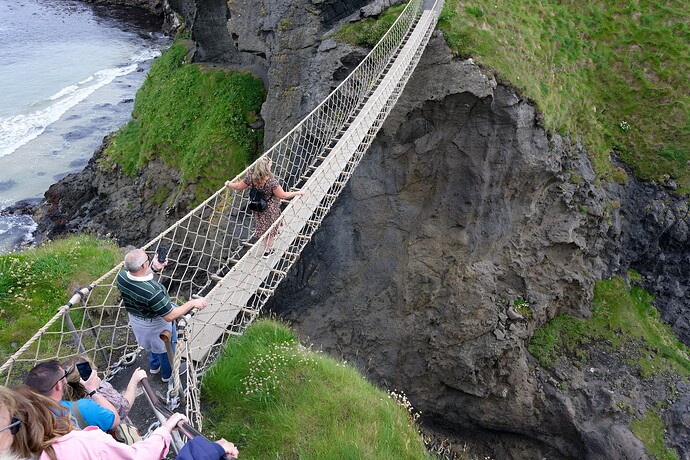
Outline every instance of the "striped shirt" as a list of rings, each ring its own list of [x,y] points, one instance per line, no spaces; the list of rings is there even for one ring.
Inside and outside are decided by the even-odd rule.
[[[149,318],[162,317],[168,314],[173,310],[174,306],[171,301],[166,288],[160,283],[153,279],[152,275],[145,277],[136,277],[129,274],[126,270],[122,270],[118,275],[117,280],[117,286],[121,294],[124,306],[129,313],[140,317]]]

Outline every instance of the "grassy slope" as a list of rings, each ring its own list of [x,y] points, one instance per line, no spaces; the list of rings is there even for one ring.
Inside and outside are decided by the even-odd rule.
[[[532,2],[517,0],[500,0],[489,2],[446,0],[439,24],[454,54],[472,57],[483,65],[495,69],[499,75],[535,101],[545,117],[547,128],[583,138],[598,173],[606,178],[611,172],[609,153],[612,149],[642,178],[661,182],[666,173],[675,179],[683,193],[690,192],[690,44],[690,3],[681,0],[585,1],[540,0]]]
[[[183,184],[196,183],[197,203],[222,186],[224,181],[240,172],[257,154],[257,149],[262,147],[263,130],[252,131],[247,124],[255,120],[265,97],[261,80],[250,73],[208,68],[186,63],[186,48],[178,42],[156,60],[136,97],[132,120],[116,135],[106,152],[110,159],[120,165],[126,174],[133,175],[152,158],[161,157],[170,165],[180,170]]]
[[[121,252],[114,243],[87,236],[77,236],[51,242],[37,248],[26,249],[18,253],[0,255],[0,363],[4,363],[7,357],[17,349],[10,344],[22,345],[56,313],[58,308],[67,302],[75,289],[84,287],[104,274],[121,261]]]
[[[204,379],[203,395],[210,407],[211,431],[238,444],[243,459],[293,458],[322,460],[333,459],[418,459],[429,458],[407,411],[387,394],[366,382],[355,369],[301,346],[289,328],[272,321],[262,320],[253,324],[243,336],[231,340],[224,353]]]
[[[595,297],[592,307],[592,319],[584,320],[562,315],[545,324],[535,333],[528,346],[529,350],[544,367],[550,367],[566,353],[585,365],[587,360],[587,345],[607,343],[614,356],[617,350],[635,351],[637,357],[628,363],[638,366],[642,378],[648,378],[655,374],[669,372],[678,375],[678,379],[690,377],[690,349],[679,341],[670,329],[660,318],[658,312],[652,305],[652,297],[642,289],[633,285],[628,293],[624,280],[617,278],[598,282],[595,288]],[[674,452],[663,444],[664,426],[658,415],[652,410],[631,424],[631,429],[644,442],[648,452],[658,458],[678,458]]]

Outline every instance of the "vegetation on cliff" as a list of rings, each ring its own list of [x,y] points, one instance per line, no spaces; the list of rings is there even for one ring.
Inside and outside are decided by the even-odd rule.
[[[455,54],[470,57],[490,68],[535,101],[544,116],[546,128],[583,139],[597,171],[605,177],[612,174],[609,152],[614,151],[643,179],[664,182],[668,175],[677,182],[681,193],[690,192],[690,80],[690,4],[679,0],[664,1],[642,0],[635,2],[581,2],[500,0],[489,4],[458,0],[446,0],[438,26]]]
[[[58,308],[67,302],[75,289],[81,289],[108,271],[120,261],[122,256],[118,247],[112,242],[84,235],[51,242],[39,247],[26,249],[20,252],[0,255],[0,363],[4,363],[6,359],[38,331],[56,313]],[[52,339],[46,337],[43,341]]]
[[[393,24],[397,18],[404,9],[407,4],[403,4],[388,8],[376,19],[370,18],[353,23],[347,24],[338,30],[334,38],[338,40],[370,48],[373,48]]]
[[[678,340],[675,335],[661,319],[658,312],[652,305],[653,296],[633,284],[627,291],[625,282],[617,277],[610,280],[599,281],[595,287],[595,297],[591,307],[592,317],[586,320],[564,315],[555,318],[536,331],[529,344],[529,351],[544,365],[551,368],[562,353],[575,354],[584,363],[587,358],[587,345],[594,343],[606,343],[611,349],[634,346],[638,356],[635,362],[642,376],[647,377],[659,372],[673,372],[690,377],[690,349]]]
[[[408,410],[395,398],[367,383],[355,369],[302,346],[289,328],[275,321],[259,320],[249,327],[243,336],[231,339],[224,352],[204,378],[203,395],[209,406],[210,431],[217,437],[222,436],[238,444],[244,459],[284,458],[317,459],[371,458],[382,459],[415,459],[430,458]]]
[[[672,382],[690,377],[690,349],[678,340],[668,326],[661,319],[658,312],[652,305],[652,296],[634,284],[628,289],[624,280],[618,277],[598,282],[595,287],[595,297],[591,307],[592,318],[585,320],[566,315],[559,316],[548,322],[535,332],[527,348],[545,368],[554,368],[564,359],[577,363],[581,367],[590,366],[590,354],[593,349],[608,351],[620,365],[631,366],[642,380],[670,374]],[[664,408],[662,404],[651,408],[642,416],[631,421],[630,428],[645,444],[647,451],[657,459],[677,458],[676,452],[664,445],[664,425],[658,414]],[[635,274],[631,272],[630,277],[634,278]]]
[[[251,73],[218,68],[210,68],[186,62],[187,48],[181,43],[176,43],[155,61],[136,97],[132,119],[113,139],[106,151],[106,155],[121,167],[126,174],[134,175],[152,158],[161,157],[171,166],[181,171],[182,184],[196,184],[196,202],[201,201],[222,186],[223,182],[241,172],[255,157],[262,146],[263,130],[254,130],[247,125],[255,120],[265,97],[262,81]]]

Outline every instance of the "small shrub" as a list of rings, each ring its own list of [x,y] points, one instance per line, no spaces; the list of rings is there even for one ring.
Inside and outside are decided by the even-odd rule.
[[[624,168],[620,167],[615,167],[612,172],[612,177],[615,182],[621,185],[625,185],[628,181],[628,175]]]
[[[665,427],[663,420],[654,412],[648,411],[644,416],[631,422],[630,427],[631,431],[644,443],[646,452],[656,460],[676,460],[679,458],[677,452],[673,449],[667,446],[664,439]]]
[[[467,13],[473,16],[478,19],[482,18],[484,14],[481,8],[472,6],[467,6],[466,9]]]

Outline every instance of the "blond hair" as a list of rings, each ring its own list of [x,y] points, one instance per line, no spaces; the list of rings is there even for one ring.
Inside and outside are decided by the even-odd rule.
[[[252,182],[256,185],[260,185],[264,183],[273,176],[271,170],[272,160],[268,157],[261,157],[257,162],[253,170],[252,175]]]
[[[44,451],[52,460],[57,460],[51,444],[58,438],[64,436],[75,428],[70,421],[68,409],[47,397],[41,395],[26,385],[20,385],[11,389],[0,386],[0,404],[7,407],[11,417],[17,417],[21,422],[19,430],[13,438],[12,452],[22,457],[33,458],[38,457]]]

